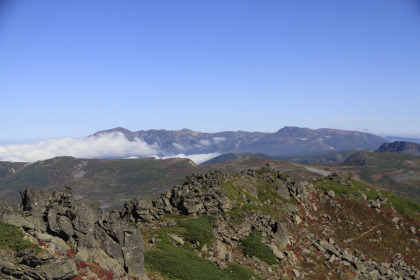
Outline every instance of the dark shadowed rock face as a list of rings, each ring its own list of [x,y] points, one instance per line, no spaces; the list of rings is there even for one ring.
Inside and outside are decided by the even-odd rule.
[[[420,156],[420,144],[411,142],[399,141],[395,141],[391,143],[383,143],[378,150],[374,151],[377,152],[389,152],[402,153],[415,156]]]

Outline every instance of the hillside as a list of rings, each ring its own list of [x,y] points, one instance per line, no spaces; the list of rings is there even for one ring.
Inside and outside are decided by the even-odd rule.
[[[155,279],[338,279],[367,279],[371,277],[406,277],[411,280],[419,276],[420,252],[418,248],[418,217],[420,206],[356,181],[350,173],[335,173],[328,177],[311,182],[297,182],[270,167],[257,170],[247,170],[234,175],[214,172],[189,177],[182,186],[176,186],[158,199],[151,200],[139,199],[126,203],[123,215],[141,224],[146,241],[145,263],[149,273]],[[413,269],[410,273],[403,269]]]
[[[358,175],[364,181],[379,187],[386,189],[409,199],[420,202],[420,157],[413,156],[401,153],[392,153],[384,152],[378,153],[365,151],[361,151],[354,154],[341,163],[339,168],[342,170],[351,171]]]
[[[420,205],[358,181],[353,174],[340,171],[312,181],[297,181],[268,164],[263,168],[231,174],[215,171],[188,176],[182,185],[177,185],[156,197],[141,197],[128,201],[121,210],[110,212],[91,208],[78,199],[67,187],[50,193],[26,190],[22,193],[22,212],[15,212],[0,203],[0,228],[16,234],[0,235],[0,279],[42,279],[47,277],[64,280],[77,279],[144,279],[163,280],[195,280],[327,279],[420,279]]]
[[[252,153],[238,153],[240,154],[232,153],[227,153],[229,154],[224,154],[213,158],[207,161],[200,164],[201,165],[207,165],[225,162],[246,157],[256,157],[268,159],[272,159],[272,157],[268,155],[264,154]]]
[[[20,171],[24,166],[28,164],[29,163],[15,162],[1,162],[0,160],[0,180],[8,177]]]
[[[309,164],[337,164],[343,161],[350,156],[358,150],[343,150],[341,151],[330,151],[325,153],[315,154],[307,156],[285,157],[274,156],[270,156],[265,154],[245,153],[236,154],[232,153],[225,154],[218,156],[200,164],[201,166],[206,165],[225,162],[245,157],[259,157],[269,159],[279,160],[284,161],[296,163]]]
[[[18,172],[12,173],[0,179],[0,199],[9,199],[16,203],[19,199],[18,191],[26,188],[51,190],[64,186],[70,186],[81,197],[88,200],[93,200],[108,206],[122,205],[127,200],[133,197],[143,195],[153,195],[161,192],[169,188],[175,183],[180,183],[186,174],[191,174],[196,166],[191,160],[178,158],[159,160],[153,158],[139,159],[81,159],[69,157],[57,157],[55,158],[24,165]],[[0,166],[7,166],[13,163],[2,162]]]
[[[131,141],[141,140],[150,145],[158,145],[161,153],[165,155],[171,154],[174,155],[181,153],[188,155],[194,154],[217,153],[221,154],[236,153],[261,153],[273,156],[296,156],[316,154],[338,150],[344,150],[367,149],[373,150],[378,148],[386,140],[378,136],[372,134],[354,131],[349,131],[334,129],[315,129],[292,127],[285,127],[274,133],[251,132],[241,131],[229,131],[213,133],[204,133],[186,129],[178,130],[143,130],[135,132],[119,127],[114,129],[106,130],[95,133],[90,137],[97,137],[118,132],[122,134]]]

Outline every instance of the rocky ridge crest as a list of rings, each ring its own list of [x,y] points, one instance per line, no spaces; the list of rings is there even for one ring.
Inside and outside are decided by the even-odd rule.
[[[393,141],[395,142],[388,143],[384,143],[374,152],[393,152],[406,154],[416,156],[420,156],[420,144],[418,143],[409,142],[403,141]]]

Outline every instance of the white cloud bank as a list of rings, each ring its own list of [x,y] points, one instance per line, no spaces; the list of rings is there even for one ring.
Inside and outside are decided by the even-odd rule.
[[[78,158],[119,158],[142,157],[150,157],[163,158],[176,157],[189,158],[198,164],[220,154],[200,154],[187,156],[183,154],[175,155],[169,155],[164,153],[160,148],[158,144],[151,145],[139,139],[132,141],[127,140],[123,133],[118,132],[111,134],[104,134],[98,137],[76,138],[53,139],[30,144],[6,145],[0,147],[0,161],[29,162],[34,162],[39,160],[43,160],[59,156],[70,156]]]
[[[156,156],[154,157],[160,159],[175,158],[188,158],[192,160],[196,165],[200,164],[204,162],[220,155],[219,153],[210,153],[206,154],[197,154],[189,155],[179,154],[171,156],[167,156],[161,157]]]

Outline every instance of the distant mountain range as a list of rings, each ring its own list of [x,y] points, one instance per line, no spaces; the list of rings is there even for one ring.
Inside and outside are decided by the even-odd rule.
[[[387,142],[384,138],[373,134],[354,131],[348,131],[328,128],[315,130],[307,128],[291,127],[285,127],[274,133],[251,132],[241,131],[229,131],[213,133],[206,133],[194,131],[188,129],[176,130],[143,130],[135,132],[119,127],[113,129],[101,131],[94,134],[90,137],[95,137],[118,132],[124,134],[127,139],[131,141],[139,139],[150,145],[158,145],[164,155],[171,154],[175,155],[181,153],[187,155],[197,154],[216,153],[222,154],[231,153],[261,153],[273,156],[295,156],[310,155],[340,150],[350,150],[365,149],[374,150],[378,148],[382,143]]]
[[[420,143],[420,138],[411,138],[405,137],[391,136],[387,136],[383,138],[390,142],[399,141],[412,142],[416,143]]]

